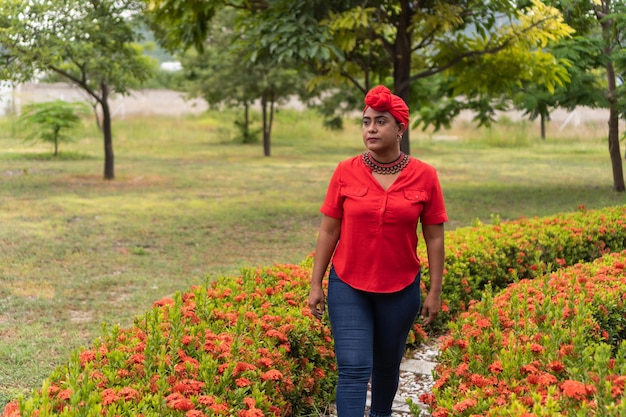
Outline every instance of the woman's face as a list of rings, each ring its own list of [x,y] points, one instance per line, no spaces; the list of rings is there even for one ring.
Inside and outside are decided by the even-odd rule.
[[[367,149],[375,153],[382,153],[399,150],[400,145],[399,138],[402,134],[404,130],[404,126],[398,123],[389,112],[380,112],[368,107],[363,114],[362,123],[362,130],[363,142]]]

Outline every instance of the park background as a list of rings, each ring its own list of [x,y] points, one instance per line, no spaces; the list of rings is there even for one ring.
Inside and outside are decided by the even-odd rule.
[[[89,344],[99,333],[102,323],[128,325],[157,299],[222,276],[237,276],[241,268],[301,262],[312,252],[320,219],[319,208],[331,173],[338,161],[362,151],[358,116],[346,124],[344,131],[328,131],[315,111],[281,107],[277,113],[273,157],[263,157],[260,143],[242,144],[235,141],[237,112],[209,110],[189,102],[175,91],[135,91],[118,105],[126,111],[115,116],[116,147],[118,158],[118,178],[113,182],[101,180],[101,140],[89,117],[74,134],[79,141],[61,145],[59,158],[51,158],[51,144],[27,144],[13,135],[13,118],[2,118],[1,186],[2,202],[0,310],[1,340],[0,398],[5,403],[37,386],[55,367],[66,361],[71,350]],[[611,190],[603,130],[602,112],[577,109],[580,119],[565,115],[551,123],[547,140],[538,137],[538,124],[504,114],[493,128],[476,128],[471,122],[459,120],[453,128],[435,133],[414,131],[414,156],[434,165],[439,171],[450,215],[447,231],[471,225],[574,212],[581,206],[591,209],[625,204],[624,195]],[[74,97],[66,85],[22,86],[23,101]],[[581,120],[586,115],[593,115],[596,120]]]
[[[158,109],[177,108],[181,100],[171,96],[162,101],[143,91],[125,90],[132,95],[113,104],[113,130],[117,174],[113,181],[101,181],[102,135],[87,118],[75,133],[77,142],[61,145],[61,155],[51,158],[49,145],[25,146],[13,118],[2,119],[2,249],[2,347],[2,397],[7,401],[34,386],[77,346],[90,343],[102,322],[127,325],[156,299],[222,275],[236,274],[241,267],[299,261],[311,251],[319,218],[318,208],[328,179],[337,162],[362,150],[358,125],[358,111],[344,118],[344,130],[323,129],[321,117],[313,111],[279,107],[275,115],[271,158],[263,158],[259,143],[238,143],[238,111],[223,108],[204,111],[198,103],[193,112],[172,117],[153,112],[132,113],[133,97]],[[483,222],[495,224],[528,216],[564,216],[568,213],[623,204],[623,194],[611,191],[609,170],[622,165],[619,150],[611,168],[606,153],[607,121],[584,121],[578,117],[595,113],[584,107],[559,119],[555,110],[546,137],[537,138],[538,127],[513,113],[498,113],[497,124],[481,128],[461,117],[449,128],[435,131],[411,129],[412,154],[438,167],[451,216],[448,231]],[[587,72],[566,85],[565,65],[545,59],[536,46],[567,38],[568,28],[556,19],[557,30],[526,19],[511,9],[512,22],[528,24],[520,32],[533,35],[501,56],[509,58],[493,62],[472,42],[455,44],[468,58],[478,52],[481,58],[448,68],[449,25],[437,33],[441,55],[428,57],[439,75],[433,83],[422,80],[411,85],[411,97],[422,100],[417,108],[433,124],[446,119],[447,115],[429,113],[441,103],[485,109],[481,92],[487,87],[495,100],[533,98],[526,83],[539,82],[537,96],[557,90],[564,94],[602,91],[602,64],[583,60],[584,53],[568,62]],[[311,59],[323,58],[333,46],[324,45],[324,32],[320,38],[300,37],[301,27],[279,9],[256,13],[240,29],[262,35],[272,16],[281,20],[278,52],[264,72],[296,50]],[[406,79],[389,77],[389,63],[378,44],[365,42],[365,50],[349,51],[368,55],[360,90],[342,87],[340,98],[359,102],[366,86],[377,78],[395,86],[397,93],[408,97]],[[334,39],[340,42],[369,26],[368,17],[397,17],[403,14],[376,15],[380,10],[347,7],[336,21]],[[116,66],[117,52],[139,51],[134,44],[131,48],[105,48],[97,54],[81,48],[74,50],[97,67],[96,75]],[[504,47],[519,34],[499,30],[498,19],[473,20],[478,34],[487,32]],[[593,52],[601,31],[598,26],[588,32],[596,36],[575,38]],[[138,71],[128,76],[145,77],[149,69],[145,57],[133,55]],[[57,32],[46,46],[66,51],[71,44]],[[176,27],[183,15],[165,13],[160,23]],[[438,18],[456,17],[454,8],[441,7],[432,14]],[[98,19],[86,19],[78,29],[99,31]],[[532,1],[530,16],[542,16],[546,5]],[[110,87],[124,91],[130,84],[123,75]],[[608,106],[604,93],[591,99],[596,105]],[[619,49],[614,49],[616,69],[622,71]],[[619,143],[614,131],[609,132],[609,145]],[[499,2],[490,2],[485,6],[498,13]],[[459,40],[467,39],[463,21],[460,27]],[[248,69],[236,58],[232,69]],[[589,7],[608,6],[611,2],[592,2]],[[54,66],[57,62],[45,60],[39,68]],[[449,80],[460,80],[453,89],[444,84]],[[614,186],[619,189],[624,179],[616,176]],[[477,86],[462,82],[463,77],[477,81]],[[20,3],[10,0],[3,5],[22,7]],[[372,61],[372,50],[380,54],[380,60]],[[113,180],[113,172],[105,170],[105,179]],[[335,47],[350,47],[352,38]],[[30,90],[22,85],[19,99]],[[17,74],[10,66],[3,76]],[[597,25],[594,14],[584,14]],[[592,73],[594,83],[583,82]],[[287,2],[290,7],[298,7],[299,2]],[[428,13],[422,23],[431,24]],[[377,35],[387,33],[382,25]],[[200,36],[215,36],[199,30]],[[462,94],[466,100],[454,101]]]

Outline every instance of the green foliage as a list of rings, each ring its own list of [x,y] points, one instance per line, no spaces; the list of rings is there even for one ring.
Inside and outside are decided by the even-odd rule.
[[[440,364],[436,371],[437,378],[432,394],[422,396],[421,400],[431,406],[434,415],[484,415],[586,416],[591,415],[622,416],[626,410],[625,392],[626,370],[626,305],[622,297],[626,289],[626,250],[604,256],[591,263],[574,265],[552,274],[513,284],[498,294],[487,293],[463,315],[450,324],[450,333],[441,344]]]
[[[23,112],[18,119],[18,123],[22,125],[31,132],[24,139],[38,141],[54,144],[54,156],[58,155],[58,148],[60,143],[65,142],[69,142],[74,139],[65,132],[77,125],[81,121],[81,117],[85,116],[89,113],[90,109],[87,104],[80,102],[68,102],[61,100],[49,101],[51,102],[33,103],[24,107]]]
[[[444,266],[443,299],[445,314],[440,317],[440,325],[457,316],[468,308],[472,301],[479,300],[486,288],[493,288],[496,292],[521,279],[531,279],[566,265],[573,265],[580,262],[589,262],[607,253],[626,249],[626,205],[598,210],[581,210],[576,213],[564,214],[554,217],[527,219],[488,226],[480,224],[474,227],[458,229],[446,235],[446,258]],[[424,281],[428,287],[427,268],[424,272]],[[425,249],[420,248],[421,259],[425,259]]]
[[[414,7],[407,2],[387,1],[328,1],[282,0],[269,2],[255,1],[246,3],[211,1],[200,4],[183,0],[157,0],[149,12],[155,25],[160,25],[162,33],[171,30],[164,43],[188,46],[202,44],[211,36],[211,28],[221,28],[218,12],[230,5],[240,11],[245,35],[239,37],[238,42],[248,52],[243,61],[296,65],[312,69],[316,76],[309,85],[311,91],[331,91],[348,86],[362,99],[362,94],[378,82],[393,85],[397,93],[410,102],[413,109],[426,109],[419,117],[424,126],[444,127],[464,108],[479,112],[479,121],[489,123],[500,96],[509,93],[522,82],[542,84],[551,91],[569,80],[563,61],[545,51],[546,44],[571,35],[572,31],[563,21],[557,10],[537,1],[517,9],[514,2],[504,1],[476,2],[455,1],[451,2],[433,1]],[[423,90],[412,86],[420,81],[436,79],[440,88],[435,89],[426,81]],[[343,107],[337,106],[334,114],[325,109],[324,114],[329,119],[341,114]],[[362,100],[348,101],[352,109],[362,105]],[[445,106],[438,105],[442,99],[447,101]]]
[[[28,415],[38,412],[71,416],[92,413],[119,415],[174,416],[184,412],[233,415],[308,415],[332,402],[336,373],[329,323],[316,321],[305,308],[312,264],[308,258],[300,265],[281,265],[260,269],[244,269],[239,276],[223,277],[213,282],[154,302],[153,308],[135,319],[133,327],[104,327],[101,337],[90,346],[74,352],[70,361],[53,372],[30,396],[13,401],[5,408],[3,416]],[[506,286],[493,282],[479,296],[483,302],[474,304],[454,322],[450,322],[451,334],[442,344],[442,365],[433,395],[420,398],[436,409],[464,410],[496,408],[495,416],[504,414],[507,406],[515,410],[535,402],[530,392],[553,385],[558,403],[539,403],[553,413],[565,407],[586,410],[583,399],[591,396],[608,409],[622,410],[623,405],[613,400],[615,389],[623,391],[623,381],[614,378],[624,369],[625,329],[623,294],[626,289],[625,273],[626,251],[603,258],[592,265],[577,264],[549,276],[513,283],[499,296],[492,295],[494,289]],[[452,239],[454,257],[473,247],[480,258],[481,242],[489,237],[487,225],[472,228],[473,241],[463,232],[461,240]],[[611,218],[624,219],[624,208],[600,210],[597,215],[587,212],[590,229],[608,228],[606,236],[614,234]],[[580,242],[565,233],[553,237],[554,244],[567,252],[578,253]],[[536,230],[526,228],[506,230],[509,241],[520,240],[521,233],[534,234]],[[572,380],[593,388],[578,395]],[[559,223],[561,215],[542,220],[544,227]],[[584,235],[579,223],[567,222],[578,235]],[[444,289],[444,293],[466,291],[466,286]],[[545,271],[540,255],[536,257],[538,269]],[[600,244],[603,253],[618,247]],[[624,234],[613,237],[614,241],[624,243]],[[528,390],[514,391],[521,384],[528,384]],[[569,259],[580,259],[580,255],[564,256]],[[623,230],[625,223],[613,220]],[[457,389],[462,382],[468,389]],[[421,336],[409,340],[419,343]]]
[[[114,159],[109,96],[114,93],[126,94],[129,90],[149,78],[156,67],[156,60],[143,54],[143,48],[137,43],[139,34],[134,30],[133,19],[143,12],[145,5],[141,0],[106,0],[100,1],[62,0],[34,0],[27,3],[12,0],[0,3],[0,44],[3,48],[2,53],[6,58],[0,64],[0,78],[19,81],[31,79],[34,73],[54,73],[63,77],[83,90],[102,110],[102,131],[105,151],[104,164],[104,179],[114,179]]]
[[[75,352],[67,364],[56,369],[30,397],[8,404],[2,416],[12,416],[13,409],[23,416],[41,412],[69,416],[88,415],[158,416],[203,415],[235,415],[248,416],[271,415],[295,416],[308,415],[332,402],[336,374],[329,325],[320,322],[302,309],[306,299],[310,270],[294,265],[278,265],[258,270],[246,269],[238,277],[223,277],[217,281],[155,302],[151,310],[136,318],[133,327],[104,327],[101,337],[89,348]]]

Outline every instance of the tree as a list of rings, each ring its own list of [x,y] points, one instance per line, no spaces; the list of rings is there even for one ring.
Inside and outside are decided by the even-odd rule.
[[[469,108],[478,112],[478,120],[489,123],[494,107],[488,100],[488,93],[508,91],[521,80],[532,80],[552,88],[567,81],[567,73],[553,56],[539,49],[549,41],[569,35],[570,30],[556,10],[536,1],[529,7],[516,10],[514,2],[499,0],[486,2],[425,0],[377,1],[285,0],[214,1],[194,2],[187,0],[151,0],[149,9],[156,22],[171,29],[164,39],[170,44],[197,45],[206,35],[210,22],[216,11],[228,5],[248,11],[248,40],[257,52],[251,56],[252,61],[260,56],[270,56],[277,62],[287,59],[295,59],[314,68],[324,82],[333,81],[338,85],[350,84],[363,94],[376,83],[393,84],[393,91],[416,108],[426,108],[425,116],[420,114],[420,122],[439,127],[452,119],[437,110],[443,108],[457,115],[461,108]],[[438,89],[426,88],[427,93],[412,97],[415,83],[439,76]],[[407,136],[403,142],[404,151],[410,151],[407,129]],[[447,101],[443,107],[437,101],[441,98]]]
[[[620,147],[619,118],[626,118],[626,89],[624,83],[626,72],[626,50],[623,45],[626,41],[626,3],[622,0],[565,0],[553,1],[545,1],[560,9],[568,22],[577,30],[579,56],[594,57],[585,61],[582,73],[575,76],[579,83],[584,82],[583,77],[587,80],[585,88],[577,91],[573,88],[567,90],[576,97],[582,91],[592,92],[593,96],[588,97],[595,107],[609,108],[608,129],[608,146],[613,175],[613,189],[619,192],[626,191]],[[604,72],[604,82],[598,88],[598,69]],[[576,68],[580,68],[580,60]],[[589,83],[590,78],[595,83]]]
[[[550,113],[557,108],[562,108],[572,111],[578,106],[599,107],[605,108],[609,106],[604,91],[606,87],[600,74],[596,69],[602,65],[602,54],[598,36],[594,38],[577,32],[576,36],[562,40],[549,47],[554,55],[568,62],[567,68],[570,78],[569,82],[557,87],[551,91],[544,86],[526,82],[521,85],[516,93],[511,97],[514,106],[523,112],[531,120],[540,119],[540,130],[541,138],[545,140],[546,136],[546,122],[550,120]]]
[[[619,115],[625,113],[626,108],[619,109],[619,97],[615,65],[617,59],[623,58],[624,50],[621,46],[626,36],[626,6],[623,2],[607,0],[602,0],[599,5],[595,3],[594,11],[602,29],[603,53],[606,58],[605,65],[607,81],[607,97],[609,104],[609,119],[608,146],[613,170],[614,190],[621,192],[626,191],[621,158],[619,135]]]
[[[52,72],[62,76],[86,92],[102,111],[102,128],[104,143],[104,179],[115,179],[112,125],[109,98],[114,93],[126,94],[131,83],[148,79],[155,66],[154,61],[143,55],[141,49],[135,42],[138,36],[131,25],[131,20],[143,11],[144,3],[138,0],[3,0],[0,4],[0,79],[23,81],[30,79],[39,72]]]
[[[247,60],[246,56],[252,53],[247,49],[249,44],[240,40],[246,36],[244,19],[238,24],[238,12],[234,10],[222,10],[217,13],[212,29],[208,32],[206,40],[199,53],[191,50],[182,55],[181,60],[187,80],[187,86],[191,95],[204,98],[211,106],[224,105],[231,107],[244,107],[243,122],[236,122],[242,132],[244,142],[252,142],[256,133],[250,130],[249,111],[252,104],[258,100],[261,106],[263,147],[265,156],[271,156],[271,133],[276,105],[286,100],[292,95],[303,89],[307,79],[306,74],[296,71],[290,63],[285,62],[278,64],[259,59],[254,61]]]
[[[48,143],[52,143],[54,147],[54,156],[58,155],[59,142],[68,142],[73,139],[64,132],[77,125],[81,120],[81,116],[87,114],[89,109],[84,103],[76,102],[68,102],[61,100],[49,101],[51,102],[33,103],[25,106],[23,112],[18,119],[19,123],[31,131],[24,140],[40,140]]]

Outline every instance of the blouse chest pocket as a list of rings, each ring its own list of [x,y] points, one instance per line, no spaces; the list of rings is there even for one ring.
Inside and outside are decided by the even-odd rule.
[[[405,199],[411,201],[409,202],[418,203],[426,203],[430,200],[430,196],[428,192],[421,190],[405,190],[404,193]]]
[[[367,194],[368,190],[368,187],[362,186],[342,186],[341,189],[341,195],[345,197],[363,197]]]

